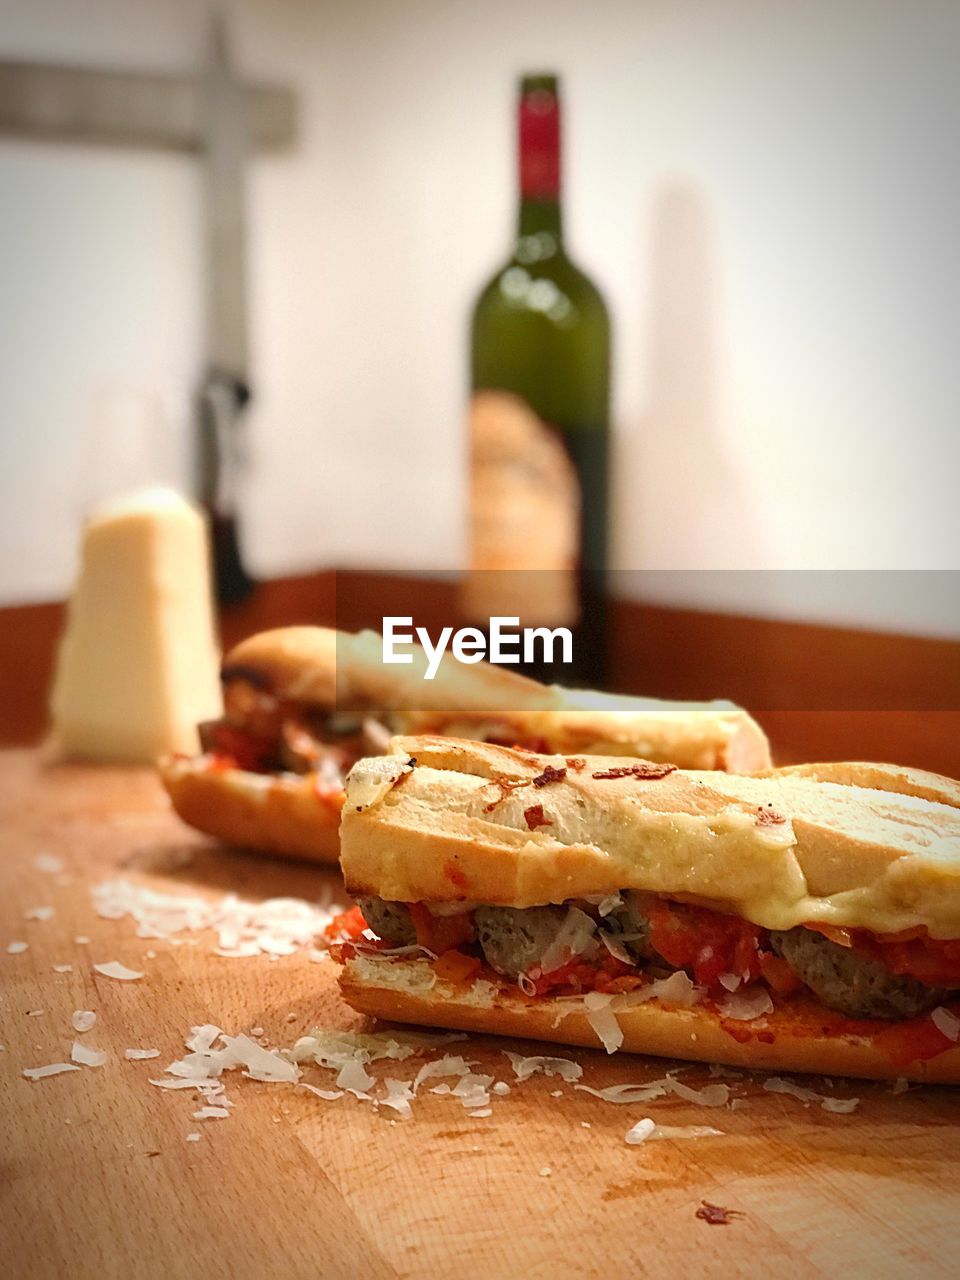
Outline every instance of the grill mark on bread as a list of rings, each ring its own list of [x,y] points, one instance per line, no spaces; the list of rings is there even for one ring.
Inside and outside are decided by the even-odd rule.
[[[621,779],[627,777],[633,777],[639,780],[660,780],[672,773],[677,771],[677,766],[672,764],[660,764],[648,761],[641,761],[628,765],[614,767],[608,770],[595,772],[591,774],[592,779],[601,780]]]

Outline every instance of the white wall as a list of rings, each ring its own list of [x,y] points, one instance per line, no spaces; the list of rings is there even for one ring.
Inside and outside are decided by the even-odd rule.
[[[561,70],[567,105],[568,232],[575,254],[604,288],[616,323],[616,565],[627,568],[955,569],[960,541],[960,324],[959,8],[949,0],[808,0],[801,6],[758,0],[459,0],[240,0],[232,5],[238,56],[249,73],[291,82],[302,96],[303,135],[295,152],[256,160],[250,179],[255,468],[247,498],[249,557],[263,574],[328,564],[447,568],[461,558],[466,319],[472,294],[507,249],[513,214],[513,76],[525,67]],[[190,159],[0,142],[1,351],[0,406],[0,598],[60,596],[71,578],[78,515],[107,482],[90,460],[116,456],[125,433],[153,442],[120,460],[124,480],[141,468],[182,475],[189,392],[197,368],[200,292],[198,189]],[[200,56],[203,7],[181,0],[0,1],[4,55],[182,69]],[[837,591],[831,601],[804,600],[798,611],[943,632],[953,625],[914,600],[883,619]],[[687,577],[687,599],[718,589]],[[739,595],[730,607],[764,607]]]

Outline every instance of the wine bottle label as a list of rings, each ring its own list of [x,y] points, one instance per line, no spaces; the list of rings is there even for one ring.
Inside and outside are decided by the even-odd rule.
[[[580,543],[581,495],[577,472],[557,431],[544,423],[522,398],[504,391],[484,390],[473,394],[470,413],[470,502],[469,569],[463,599],[471,617],[518,616],[522,625],[576,625],[578,618],[576,572]]]

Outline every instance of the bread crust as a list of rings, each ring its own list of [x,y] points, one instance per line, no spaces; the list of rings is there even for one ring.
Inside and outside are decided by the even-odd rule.
[[[603,776],[629,770],[630,762],[594,756],[572,765],[563,758],[447,738],[394,738],[391,749],[418,762],[400,783],[358,811],[348,791],[341,828],[342,868],[349,891],[401,901],[468,901],[524,907],[632,888],[700,901],[774,930],[812,922],[868,928],[886,934],[923,924],[935,938],[960,938],[960,810],[903,792],[884,792],[794,775],[748,778],[723,773],[675,770],[651,777]],[[562,769],[565,776],[535,785],[546,769]],[[527,815],[531,805],[542,811],[532,829]]]
[[[236,679],[247,679],[265,692],[282,699],[301,702],[306,706],[332,709],[336,702],[336,658],[338,631],[329,628],[310,626],[293,626],[263,631],[247,638],[232,648],[224,657],[221,669],[221,679],[225,684]]]
[[[739,1034],[750,1036],[743,1043],[724,1030],[721,1017],[708,1006],[676,1007],[652,1000],[616,1011],[623,1034],[622,1051],[756,1069],[882,1079],[904,1078],[927,1083],[960,1084],[960,1045],[926,1061],[895,1067],[874,1036],[853,1035],[828,1028],[834,1017],[807,1001],[800,1019],[795,1008],[767,1015],[753,1031],[749,1022],[734,1023]],[[401,959],[375,960],[347,960],[339,981],[344,1000],[359,1012],[394,1021],[532,1039],[593,1048],[603,1047],[582,1007],[547,997],[531,999],[501,988],[478,995],[468,986],[439,982],[425,990],[415,983],[416,963]],[[377,971],[387,965],[394,971],[390,982],[378,977]],[[410,985],[402,984],[404,974],[410,974]]]
[[[554,686],[559,705],[546,711],[502,711],[494,724],[483,724],[479,716],[418,714],[409,718],[409,732],[417,735],[437,733],[457,737],[492,737],[512,743],[542,741],[548,750],[559,754],[623,756],[669,762],[683,768],[752,773],[771,769],[769,742],[760,726],[742,709],[726,704],[688,705],[565,690]]]
[[[411,664],[383,665],[381,636],[371,630],[354,634],[321,627],[295,626],[261,632],[242,641],[225,656],[221,672],[224,683],[243,677],[277,698],[332,711],[449,711],[489,714],[503,710],[548,709],[557,702],[554,690],[509,670],[487,664],[463,665],[446,652],[432,681],[424,679],[428,658],[420,646],[411,646]]]
[[[175,811],[188,825],[230,844],[326,864],[336,864],[339,852],[338,831],[343,792],[319,792],[312,776],[258,774],[217,765],[208,756],[192,758],[170,757],[160,763],[160,774]]]
[[[866,762],[828,762],[794,765],[770,771],[770,776],[785,777],[806,777],[821,781],[876,790],[887,793],[908,795],[960,809],[960,782],[928,772],[907,767]]]
[[[321,627],[299,626],[264,631],[244,640],[225,655],[222,680],[247,679],[275,697],[323,709],[392,711],[404,732],[504,738],[513,741],[541,739],[557,753],[625,755],[673,762],[681,767],[756,772],[771,768],[769,745],[761,728],[744,710],[726,703],[698,704],[673,703],[545,686],[505,668],[482,663],[466,667],[446,653],[433,680],[423,680],[427,656],[415,645],[412,664],[384,667],[380,636],[370,630],[355,635]]]

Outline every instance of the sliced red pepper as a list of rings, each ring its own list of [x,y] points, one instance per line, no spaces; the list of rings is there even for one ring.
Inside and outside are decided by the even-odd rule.
[[[355,906],[334,917],[325,930],[324,935],[328,942],[342,942],[346,940],[357,941],[368,927],[367,923],[359,906]]]

